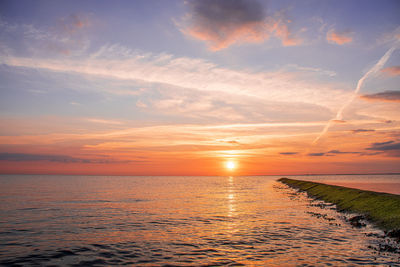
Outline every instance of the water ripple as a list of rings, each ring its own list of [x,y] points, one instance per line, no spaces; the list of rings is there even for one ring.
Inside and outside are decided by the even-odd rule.
[[[346,223],[342,216],[323,203],[311,202],[304,194],[299,194],[267,177],[222,177],[206,178],[157,177],[151,178],[119,177],[104,180],[100,177],[83,191],[87,199],[74,187],[63,186],[67,193],[57,192],[47,192],[47,199],[40,198],[41,185],[27,195],[33,195],[29,205],[19,206],[11,202],[0,210],[0,265],[13,266],[104,266],[125,265],[148,266],[268,266],[295,265],[299,266],[378,265],[399,265],[399,255],[388,250],[381,254],[378,248],[392,245],[381,238],[382,234],[371,226],[364,229],[357,229]],[[46,188],[57,188],[53,181],[63,182],[54,178],[47,180]]]

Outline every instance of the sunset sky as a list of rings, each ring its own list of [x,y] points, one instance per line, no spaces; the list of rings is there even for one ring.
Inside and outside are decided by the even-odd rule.
[[[22,173],[132,175],[266,175],[344,173],[379,173],[400,172],[400,1],[306,1],[255,1],[251,0],[151,1],[3,1],[0,8],[0,173]],[[230,161],[237,167],[230,170],[225,166]]]

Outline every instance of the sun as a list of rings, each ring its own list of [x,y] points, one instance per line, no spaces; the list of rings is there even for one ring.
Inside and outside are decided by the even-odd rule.
[[[231,161],[227,161],[226,164],[226,168],[230,171],[234,170],[236,167],[236,166],[235,162]]]

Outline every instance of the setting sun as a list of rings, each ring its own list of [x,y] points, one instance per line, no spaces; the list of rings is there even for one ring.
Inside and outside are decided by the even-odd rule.
[[[309,0],[152,0],[140,1],[0,0],[0,247],[0,266],[87,265],[179,266],[240,265],[246,266],[343,265],[400,265],[400,0],[365,1]]]
[[[226,168],[231,171],[232,169],[233,171],[236,167],[236,166],[235,162],[231,161],[227,161],[226,164]]]

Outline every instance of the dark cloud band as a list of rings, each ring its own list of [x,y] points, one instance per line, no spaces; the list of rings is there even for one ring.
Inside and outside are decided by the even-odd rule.
[[[370,94],[361,96],[361,98],[366,100],[373,101],[379,101],[396,102],[400,102],[400,91],[386,91],[382,92],[374,94]]]

